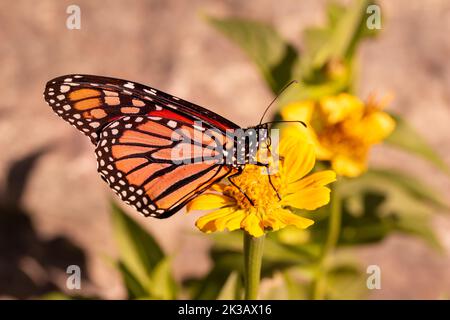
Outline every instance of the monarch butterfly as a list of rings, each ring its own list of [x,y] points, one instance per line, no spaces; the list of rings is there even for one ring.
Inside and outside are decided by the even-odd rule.
[[[267,130],[269,122],[252,127],[256,136],[253,145],[246,144],[240,149],[236,148],[236,138],[231,133],[242,128],[229,120],[202,107],[150,87],[130,81],[99,76],[74,74],[59,77],[49,81],[45,87],[44,98],[56,114],[88,136],[94,145],[97,159],[98,171],[102,178],[122,200],[146,216],[166,218],[180,210],[185,204],[217,182],[226,177],[233,183],[231,178],[241,173],[244,167],[249,161],[251,153],[257,150],[261,141],[268,141]],[[194,161],[205,154],[214,152],[212,147],[225,150],[219,157],[210,157],[208,161]],[[188,153],[179,157],[174,149],[181,146],[187,147]],[[243,159],[238,160],[238,151],[243,151]],[[194,138],[184,142],[187,134]],[[223,161],[226,155],[227,161]]]

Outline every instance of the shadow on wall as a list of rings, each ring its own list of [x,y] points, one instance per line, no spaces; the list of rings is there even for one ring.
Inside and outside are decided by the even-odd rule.
[[[86,270],[86,257],[84,252],[67,238],[59,236],[49,240],[42,238],[37,231],[32,219],[32,215],[23,208],[22,200],[27,182],[40,157],[51,150],[51,146],[46,146],[32,152],[23,158],[13,162],[8,169],[5,183],[0,193],[0,296],[4,296],[21,299],[38,296],[62,290],[55,281],[55,275],[66,273],[66,268],[70,265],[78,265],[82,270]],[[85,274],[85,281],[91,282],[89,275]]]

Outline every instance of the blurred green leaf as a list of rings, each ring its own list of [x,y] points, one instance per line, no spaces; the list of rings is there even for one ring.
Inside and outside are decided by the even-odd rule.
[[[52,292],[43,295],[38,298],[41,300],[74,300],[74,298],[68,295],[61,292]]]
[[[134,276],[127,268],[122,262],[118,261],[116,264],[116,266],[120,273],[122,277],[122,279],[127,290],[128,299],[136,299],[144,297],[148,297],[149,293],[139,282]]]
[[[93,296],[89,296],[73,295],[69,295],[65,293],[61,292],[51,292],[40,296],[38,299],[41,300],[89,300],[100,299],[97,297]]]
[[[293,75],[300,75],[301,84],[283,95],[279,100],[279,105],[283,106],[295,101],[312,100],[317,100],[325,96],[335,95],[342,92],[354,92],[356,73],[358,66],[353,54],[359,41],[366,36],[375,34],[367,31],[366,22],[366,7],[372,1],[358,0],[348,7],[332,2],[327,6],[328,24],[323,27],[309,27],[303,31],[304,49],[300,62],[294,65]]]
[[[350,86],[350,74],[346,72],[340,76],[340,77],[320,83],[316,84],[301,83],[297,86],[285,92],[279,99],[278,105],[285,106],[290,103],[299,101],[310,100],[317,100],[325,96],[329,96],[336,95],[341,92],[349,90]]]
[[[199,300],[213,300],[217,299],[231,272],[237,270],[238,274],[242,272],[242,270],[238,268],[243,264],[242,259],[242,255],[230,254],[232,255],[222,255],[219,260],[214,259],[214,264],[213,266],[206,276],[199,279],[191,279],[188,281],[191,288],[191,292],[192,299]]]
[[[360,30],[366,28],[365,21],[365,15],[366,9],[370,2],[369,0],[355,0],[353,4],[344,9],[340,6],[333,4],[329,7],[329,24],[328,28],[329,32],[329,36],[327,37],[322,36],[323,45],[318,48],[316,48],[312,65],[313,69],[320,69],[329,61],[334,59],[343,60],[352,56],[356,44],[359,40],[361,34]]]
[[[396,122],[396,127],[394,131],[385,141],[393,146],[397,147],[422,158],[434,164],[438,168],[445,172],[446,174],[450,175],[450,170],[448,166],[426,141],[423,138],[420,134],[401,117],[398,115],[392,115]]]
[[[170,260],[169,258],[163,258],[155,267],[151,275],[151,284],[149,288],[150,296],[155,299],[162,299],[167,300],[176,299],[177,295],[177,286],[172,274]]]
[[[327,291],[326,295],[328,299],[360,299],[368,294],[368,290],[366,286],[366,275],[356,263],[342,263],[332,266],[327,275]]]
[[[232,272],[231,272],[229,276],[221,290],[217,298],[217,300],[238,300],[242,299],[242,286],[240,276],[238,272],[234,271]]]
[[[372,174],[366,174],[356,179],[350,179],[342,181],[340,188],[344,201],[342,223],[342,229],[339,241],[340,245],[355,245],[380,241],[393,232],[400,232],[420,237],[434,248],[440,249],[441,247],[431,225],[431,209],[430,204],[395,182],[390,179]],[[315,241],[322,241],[326,233],[327,219],[316,222],[316,228],[311,229],[312,235]]]
[[[302,300],[307,299],[308,285],[307,283],[303,282],[301,282],[297,279],[295,277],[290,270],[284,270],[280,273],[282,273],[283,278],[287,292],[287,299],[292,300]]]
[[[245,51],[250,58],[257,66],[262,75],[274,93],[278,93],[291,79],[292,75],[292,69],[298,58],[296,50],[282,38],[272,26],[260,22],[234,18],[224,18],[222,19],[210,17],[205,18],[212,26],[223,34]]]
[[[289,246],[284,244],[277,240],[278,234],[276,233],[269,233],[265,240],[264,247],[264,264],[277,263],[290,265],[309,262],[314,260],[315,257],[319,255],[320,248],[308,245],[307,243],[301,246]],[[231,232],[229,233],[225,233],[214,235],[214,251],[219,252],[226,251],[224,252],[233,251],[240,254],[242,251],[242,234],[238,232]],[[299,232],[303,232],[300,229]]]
[[[411,176],[392,169],[381,169],[371,168],[363,177],[374,180],[379,180],[381,185],[385,183],[394,184],[402,189],[416,199],[425,201],[439,209],[450,210],[450,206],[441,195],[440,190],[436,190],[418,179]]]
[[[260,292],[260,298],[264,300],[303,300],[308,299],[309,292],[309,282],[305,279],[300,279],[298,271],[291,268],[287,269],[276,271],[272,277],[263,279]]]
[[[126,214],[119,206],[112,202],[112,218],[114,235],[119,248],[120,260],[126,268],[126,270],[136,278],[137,282],[144,287],[151,283],[151,279],[152,269],[157,266],[164,256],[163,252],[158,244],[151,235]]]
[[[189,282],[192,292],[193,299],[216,299],[220,293],[231,272],[235,271],[242,275],[243,270],[242,249],[242,233],[238,232],[230,232],[213,235],[214,245],[210,253],[210,257],[214,264],[207,276],[201,279],[191,280]],[[282,270],[291,266],[312,262],[318,254],[320,248],[307,245],[301,246],[290,246],[284,245],[274,238],[275,233],[268,236],[265,241],[262,269],[262,277],[272,276],[276,270]]]

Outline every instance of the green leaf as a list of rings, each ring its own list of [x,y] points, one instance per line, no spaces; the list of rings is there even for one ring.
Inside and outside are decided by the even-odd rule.
[[[267,269],[270,264],[278,263],[279,264],[291,265],[299,263],[311,262],[319,254],[320,250],[319,248],[304,244],[300,246],[290,246],[282,243],[276,239],[278,235],[276,231],[275,233],[269,233],[264,244],[264,254],[263,258]],[[213,239],[214,241],[214,247],[215,252],[235,252],[241,254],[242,250],[242,234],[238,232],[232,232],[228,233],[225,233],[214,235]],[[302,230],[298,230],[298,232],[302,232]]]
[[[206,17],[207,22],[244,50],[249,57],[257,66],[262,75],[274,93],[278,93],[291,79],[292,75],[292,68],[298,59],[298,55],[295,49],[282,38],[272,26],[260,22],[234,18],[226,18],[222,19],[210,17]]]
[[[290,270],[285,270],[281,272],[284,280],[285,285],[287,292],[287,299],[290,300],[302,300],[307,299],[308,293],[307,295],[308,287],[307,283],[301,282],[296,279],[291,273]]]
[[[191,286],[193,299],[217,299],[231,272],[235,271],[242,274],[243,270],[242,245],[242,233],[238,232],[231,232],[214,235],[214,245],[211,251],[210,256],[214,264],[207,276],[203,278],[189,281]],[[299,264],[310,263],[314,260],[319,251],[318,247],[312,248],[308,245],[300,246],[287,246],[280,243],[271,236],[266,237],[262,267],[262,277],[272,276],[274,272]]]
[[[242,270],[236,268],[243,264],[242,261],[242,255],[238,254],[232,254],[228,256],[222,256],[219,260],[214,259],[214,265],[207,275],[200,279],[193,279],[189,280],[192,291],[192,299],[199,300],[212,300],[217,299],[231,272],[235,270],[240,274]]]
[[[366,274],[362,272],[362,271],[358,265],[351,263],[341,263],[331,267],[327,275],[327,298],[332,300],[343,299],[361,299],[368,294],[368,290],[366,286]]]
[[[434,189],[418,179],[405,174],[395,170],[389,169],[380,169],[372,168],[366,173],[366,177],[374,179],[379,179],[381,184],[388,183],[392,183],[401,188],[408,193],[413,197],[419,200],[425,201],[441,209],[446,210],[450,210],[449,204],[444,200],[439,191]]]
[[[152,273],[151,278],[151,284],[149,288],[150,296],[155,299],[160,299],[167,300],[176,299],[177,295],[177,286],[175,281],[172,275],[171,267],[169,258],[164,258],[156,265]]]
[[[390,144],[403,150],[420,157],[430,162],[447,174],[450,175],[450,170],[448,166],[441,158],[416,130],[406,122],[403,118],[398,115],[390,115],[393,116],[396,122],[396,127],[394,131],[385,141]]]
[[[128,299],[137,299],[141,298],[146,297],[150,294],[149,293],[139,282],[123,263],[119,261],[115,265],[116,267],[119,271],[121,275],[126,288],[127,289]]]
[[[39,297],[40,300],[74,300],[74,298],[64,293],[60,292],[49,292],[51,293],[47,293]]]
[[[217,298],[217,300],[240,300],[242,297],[242,284],[241,282],[239,273],[235,271],[232,271],[229,276],[221,290]]]
[[[434,248],[440,250],[441,246],[433,230],[431,222],[431,209],[429,201],[425,201],[416,196],[408,189],[389,179],[373,174],[366,174],[356,179],[343,180],[339,189],[344,199],[342,223],[342,229],[339,241],[341,245],[355,245],[363,243],[370,243],[380,241],[393,232],[400,232],[420,237]],[[311,230],[316,241],[322,241],[326,231],[327,219],[317,222],[316,227]]]
[[[376,34],[373,30],[368,30],[366,24],[366,10],[371,1],[367,0],[356,0],[348,8],[332,1],[327,7],[328,23],[322,27],[309,27],[304,30],[303,35],[305,49],[302,54],[302,59],[295,74],[300,73],[302,79],[305,83],[301,85],[323,85],[330,81],[336,80],[337,76],[342,78],[347,81],[341,91],[353,91],[356,68],[354,54],[361,39]]]
[[[317,100],[325,96],[335,95],[343,91],[347,91],[350,85],[349,80],[351,79],[351,75],[346,71],[341,77],[324,82],[313,84],[302,83],[297,87],[290,90],[286,92],[281,96],[279,97],[279,101],[278,105],[285,106],[293,102],[308,100]]]
[[[50,292],[45,294],[38,297],[39,300],[92,300],[96,300],[100,299],[99,297],[95,296],[90,296],[72,295],[68,295],[64,293],[60,292]]]
[[[151,282],[151,278],[152,269],[162,260],[164,256],[163,252],[158,244],[152,236],[125,213],[119,206],[112,202],[112,218],[114,235],[119,248],[120,260],[129,272],[144,287]]]
[[[357,0],[350,6],[344,10],[331,10],[330,29],[331,31],[328,39],[316,53],[312,65],[314,69],[320,69],[329,61],[333,59],[342,59],[347,58],[351,55],[360,34],[360,29],[365,27],[364,21],[366,8],[369,4],[369,0]]]

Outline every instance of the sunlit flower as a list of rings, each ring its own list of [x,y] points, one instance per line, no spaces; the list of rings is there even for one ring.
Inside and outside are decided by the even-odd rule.
[[[241,188],[241,190],[230,184],[216,184],[210,193],[201,195],[188,204],[188,211],[199,210],[215,210],[197,219],[196,226],[202,231],[208,233],[217,231],[242,229],[255,237],[259,237],[269,230],[275,231],[290,225],[303,229],[311,225],[315,222],[291,212],[290,208],[313,210],[328,203],[330,198],[330,189],[324,186],[336,180],[336,174],[330,170],[315,173],[307,175],[313,168],[315,164],[314,146],[309,142],[295,138],[281,140],[279,151],[280,159],[277,172],[271,175],[271,181],[278,192],[279,198],[271,185],[265,168],[254,165],[247,165],[241,175],[233,178],[233,182]],[[252,200],[253,204],[247,199],[244,193]]]
[[[303,129],[298,126],[288,126],[282,131],[284,135],[289,136],[303,134],[305,130],[316,147],[316,155],[319,160],[327,160],[331,162],[332,169],[339,175],[354,177],[363,173],[367,168],[368,154],[372,145],[379,143],[392,133],[395,127],[395,122],[391,116],[382,110],[389,100],[376,101],[373,96],[369,98],[366,104],[356,97],[346,93],[342,93],[336,96],[327,97],[317,101],[303,101],[290,104],[281,110],[281,114],[284,120],[301,120],[308,124],[308,129]]]

